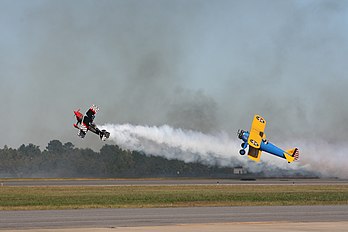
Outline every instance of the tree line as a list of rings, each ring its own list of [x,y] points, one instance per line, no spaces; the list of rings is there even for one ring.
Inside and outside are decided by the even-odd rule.
[[[45,150],[41,151],[39,147],[33,144],[22,145],[17,149],[10,148],[5,145],[3,149],[0,149],[0,177],[45,177],[49,178],[60,177],[105,177],[109,178],[126,177],[219,177],[228,177],[233,175],[233,168],[210,166],[197,162],[187,163],[177,160],[170,160],[160,157],[142,154],[141,152],[135,151],[123,150],[116,145],[104,145],[98,153],[88,148],[76,148],[71,142],[63,143],[58,140],[52,140],[48,144]]]

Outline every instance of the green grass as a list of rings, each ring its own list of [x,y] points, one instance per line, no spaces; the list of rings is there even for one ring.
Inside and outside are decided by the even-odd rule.
[[[316,205],[339,204],[348,204],[348,185],[310,185],[308,186],[296,185],[188,185],[183,186],[65,186],[43,187],[0,187],[0,210],[57,209],[98,208],[119,208],[142,207],[168,207],[203,206],[236,206],[277,205]]]

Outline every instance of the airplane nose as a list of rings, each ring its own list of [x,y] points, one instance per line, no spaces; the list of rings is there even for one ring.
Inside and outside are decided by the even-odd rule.
[[[242,130],[238,130],[238,138],[241,139],[242,139],[244,131]]]

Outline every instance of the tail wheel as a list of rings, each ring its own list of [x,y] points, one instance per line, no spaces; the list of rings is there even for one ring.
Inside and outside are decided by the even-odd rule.
[[[244,149],[242,149],[239,151],[240,155],[245,155],[245,153],[246,153]]]

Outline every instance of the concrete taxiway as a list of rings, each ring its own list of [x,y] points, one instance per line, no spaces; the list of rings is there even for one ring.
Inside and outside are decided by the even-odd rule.
[[[269,223],[273,225],[280,223],[324,223],[340,225],[341,222],[348,222],[348,205],[337,205],[335,206],[278,206],[234,207],[210,207],[166,208],[145,208],[123,209],[95,209],[73,210],[53,210],[31,211],[0,211],[0,230],[17,230],[58,229],[86,228],[84,229],[98,228],[111,229],[129,227],[155,227],[162,226],[172,227],[176,225],[223,224],[227,224],[232,223],[236,224],[241,223],[248,225],[255,223]]]
[[[48,229],[11,230],[5,230],[2,232],[135,232],[133,231],[140,232],[183,232],[181,231],[190,232],[241,232],[239,231],[248,232],[302,232],[306,231],[325,232],[329,231],[342,232],[346,232],[348,227],[348,222],[312,222],[302,223],[280,222],[275,223],[273,222],[264,222],[262,223],[219,223],[197,224],[183,224],[177,225],[155,226],[128,227],[106,228],[82,228]]]

